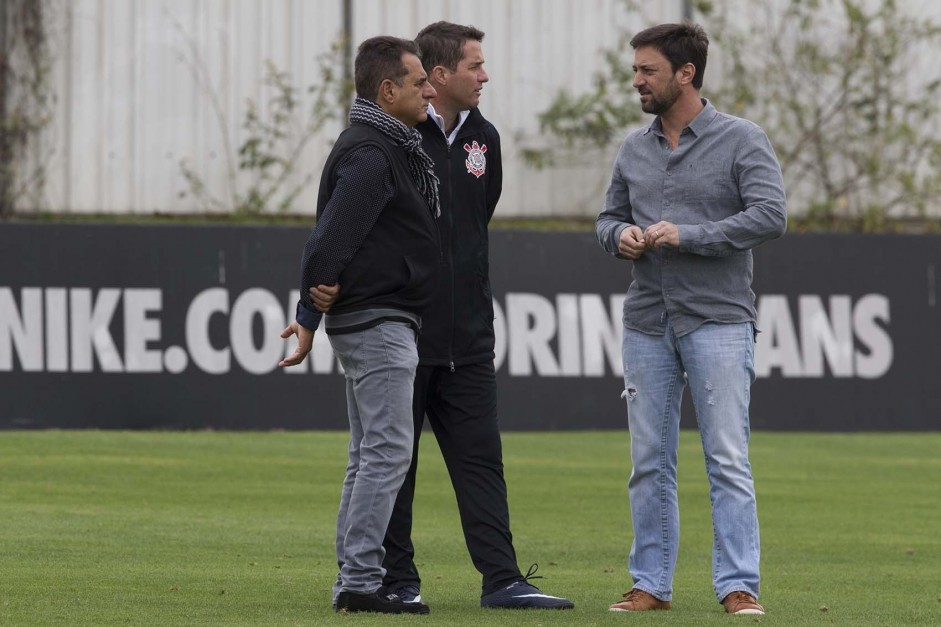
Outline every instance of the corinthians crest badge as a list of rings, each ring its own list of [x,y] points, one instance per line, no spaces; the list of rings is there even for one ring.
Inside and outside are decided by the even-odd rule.
[[[487,150],[486,145],[480,146],[477,141],[473,141],[472,144],[464,144],[464,149],[469,153],[465,162],[468,173],[474,174],[478,178],[484,174],[486,169],[486,159],[485,154]]]

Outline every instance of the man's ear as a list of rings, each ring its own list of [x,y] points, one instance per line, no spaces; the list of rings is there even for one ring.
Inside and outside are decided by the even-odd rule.
[[[696,69],[693,63],[686,63],[681,67],[679,71],[680,75],[679,80],[681,84],[693,83],[692,82],[696,74]]]
[[[379,87],[378,97],[380,101],[390,105],[395,102],[398,87],[392,79],[384,79]]]
[[[449,77],[451,72],[443,66],[439,65],[432,68],[431,73],[431,77],[435,83],[443,85],[447,84],[448,77]]]

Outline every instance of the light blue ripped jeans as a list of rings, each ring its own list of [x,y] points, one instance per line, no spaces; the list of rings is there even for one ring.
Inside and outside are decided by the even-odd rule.
[[[624,379],[631,443],[632,471],[628,486],[634,535],[628,566],[635,586],[662,600],[671,600],[679,540],[679,512],[677,496],[677,457],[681,400],[688,382],[701,436],[710,491],[713,527],[713,585],[719,602],[732,591],[745,591],[758,598],[760,546],[755,492],[748,455],[750,386],[754,381],[754,326],[750,323],[722,324],[708,323],[681,337],[676,337],[669,322],[663,336],[649,335],[625,328],[623,338]]]

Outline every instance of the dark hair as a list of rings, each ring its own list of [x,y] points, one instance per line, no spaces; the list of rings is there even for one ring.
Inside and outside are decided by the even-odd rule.
[[[359,96],[373,101],[377,100],[380,84],[387,79],[393,80],[397,85],[401,86],[403,77],[408,74],[408,70],[402,60],[402,56],[406,53],[418,55],[419,50],[415,42],[390,36],[379,36],[365,40],[360,44],[354,64],[354,75],[356,91]]]
[[[692,63],[696,70],[692,83],[694,88],[701,89],[706,65],[709,41],[705,32],[701,26],[693,23],[673,23],[657,25],[640,32],[629,43],[634,49],[651,45],[669,61],[674,72],[687,63]]]
[[[469,40],[482,41],[484,37],[484,32],[472,26],[464,26],[444,21],[440,21],[429,25],[420,31],[415,40],[420,50],[420,55],[424,69],[428,72],[435,66],[442,66],[452,71],[456,70],[459,63],[464,58],[464,45]]]

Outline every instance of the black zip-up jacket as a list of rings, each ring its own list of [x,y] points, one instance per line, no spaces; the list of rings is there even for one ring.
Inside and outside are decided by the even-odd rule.
[[[489,248],[488,225],[502,191],[502,166],[500,138],[496,129],[475,107],[469,114],[450,148],[440,127],[430,118],[416,126],[423,136],[423,149],[435,162],[435,172],[440,182],[441,215],[438,221],[443,260],[437,289],[431,303],[422,315],[422,330],[418,346],[421,365],[452,367],[494,360],[494,314],[489,275]]]

